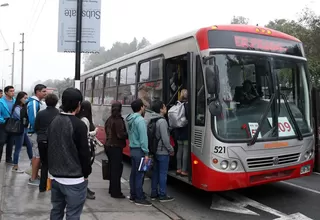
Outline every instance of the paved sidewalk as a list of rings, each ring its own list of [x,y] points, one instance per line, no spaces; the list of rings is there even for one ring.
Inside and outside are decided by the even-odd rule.
[[[20,174],[11,172],[12,167],[0,162],[0,220],[26,220],[28,219],[45,220],[49,219],[49,215],[51,207],[50,200],[50,191],[43,193],[39,193],[38,187],[27,185],[30,176],[26,174]],[[158,209],[153,206],[151,207],[143,207],[137,206],[126,199],[119,200],[111,198],[108,192],[109,181],[102,180],[102,172],[98,162],[93,165],[93,171],[89,178],[89,188],[96,192],[96,200],[87,200],[84,209],[81,219],[86,220],[104,220],[108,219],[123,220],[139,220],[143,219],[154,220],[165,220],[170,218]],[[22,149],[20,163],[20,168],[25,170],[30,168],[30,163],[27,158],[25,148]],[[123,192],[126,196],[129,195],[129,187],[126,181],[122,186]]]

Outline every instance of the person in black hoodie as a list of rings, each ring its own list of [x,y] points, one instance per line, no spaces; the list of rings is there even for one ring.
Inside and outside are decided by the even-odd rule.
[[[88,182],[88,176],[91,174],[92,170],[90,158],[91,156],[88,143],[87,134],[87,127],[80,119],[75,116],[80,110],[83,97],[79,89],[69,88],[62,93],[62,105],[63,111],[55,117],[49,126],[48,131],[48,164],[49,172],[52,176],[51,200],[52,206],[50,217],[51,220],[62,220],[64,216],[64,211],[66,207],[66,213],[67,219],[80,219],[86,198]]]
[[[47,107],[45,110],[38,112],[35,121],[35,131],[37,135],[37,139],[40,157],[41,165],[41,175],[39,187],[39,191],[41,192],[45,192],[47,187],[48,169],[48,151],[47,149],[48,147],[47,130],[51,122],[54,118],[55,116],[59,114],[59,110],[54,106],[56,106],[58,101],[58,97],[54,94],[48,94],[45,99],[45,104],[46,102]]]

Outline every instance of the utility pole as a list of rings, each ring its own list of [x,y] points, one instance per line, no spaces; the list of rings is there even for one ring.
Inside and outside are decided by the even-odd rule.
[[[81,63],[81,48],[82,22],[82,14],[83,4],[83,0],[77,0],[77,11],[76,30],[76,41],[75,60],[75,77],[74,82],[75,80],[75,88],[80,89],[80,81]]]
[[[12,70],[12,74],[11,85],[14,86],[14,63],[15,59],[14,61],[15,57],[15,43],[13,43],[12,54],[12,62],[11,66]]]
[[[20,50],[22,55],[21,66],[21,91],[23,91],[23,87],[24,75],[24,33],[19,34],[22,35],[22,41],[20,42],[22,45],[22,49]]]

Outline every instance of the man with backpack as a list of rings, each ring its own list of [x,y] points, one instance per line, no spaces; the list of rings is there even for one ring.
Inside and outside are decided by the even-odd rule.
[[[31,178],[29,180],[28,184],[30,185],[39,186],[40,182],[38,178],[38,173],[40,166],[40,157],[37,140],[37,136],[34,129],[35,125],[35,120],[37,113],[41,110],[45,109],[45,103],[42,102],[42,99],[44,99],[46,95],[46,86],[42,84],[37,84],[34,89],[34,92],[35,96],[30,97],[28,101],[27,107],[28,115],[29,122],[30,124],[28,132],[30,136],[30,141],[32,142],[33,148],[32,170]]]
[[[149,160],[148,154],[149,155],[148,143],[147,130],[146,124],[144,118],[145,112],[145,108],[146,108],[141,99],[137,99],[131,103],[131,107],[134,113],[130,114],[126,117],[126,121],[128,126],[128,133],[130,149],[131,161],[130,187],[130,201],[135,202],[136,205],[147,206],[151,206],[152,204],[146,200],[143,191],[143,184],[144,172],[139,171],[140,162],[143,157],[146,161]]]
[[[164,202],[173,201],[174,198],[167,195],[167,172],[168,174],[170,156],[174,156],[174,150],[170,143],[170,136],[168,124],[164,116],[167,114],[167,109],[165,105],[162,101],[157,100],[152,102],[152,110],[155,112],[152,116],[152,118],[148,126],[149,131],[149,135],[153,140],[150,148],[154,155],[154,164],[152,176],[151,191],[151,200],[159,199],[160,202]],[[151,134],[152,128],[153,128],[154,134]],[[159,184],[159,190],[157,189]]]

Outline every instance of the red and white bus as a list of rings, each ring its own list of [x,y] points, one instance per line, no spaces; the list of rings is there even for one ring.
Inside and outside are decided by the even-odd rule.
[[[307,62],[301,41],[292,36],[263,27],[244,25],[217,25],[210,27],[202,28],[183,35],[177,36],[107,63],[82,74],[81,79],[81,89],[86,99],[92,102],[95,123],[100,127],[99,139],[104,142],[104,122],[109,115],[112,101],[117,100],[123,103],[123,116],[131,113],[130,103],[139,96],[148,107],[154,98],[163,100],[169,108],[175,103],[182,88],[187,88],[189,97],[189,166],[189,177],[180,177],[175,174],[176,166],[175,157],[172,157],[169,174],[198,188],[208,191],[223,191],[290,179],[310,175],[314,162],[314,140],[310,96],[310,84],[308,76]],[[128,145],[123,152],[127,155],[131,155]],[[149,110],[145,115],[146,123],[150,117]]]

